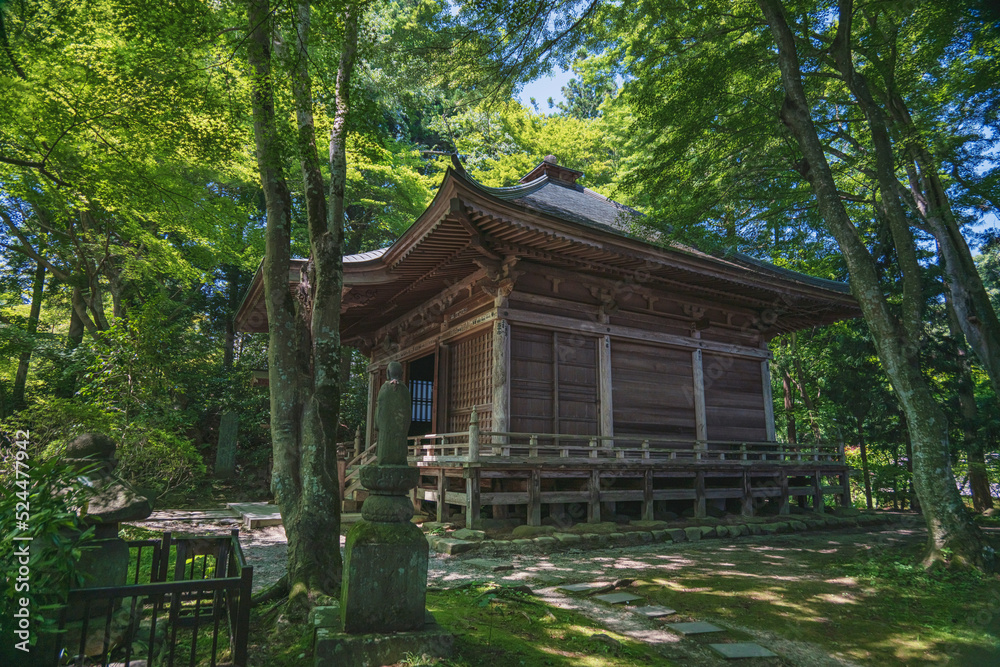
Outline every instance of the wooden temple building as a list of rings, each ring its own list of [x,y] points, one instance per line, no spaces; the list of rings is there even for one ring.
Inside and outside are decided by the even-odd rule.
[[[495,517],[519,516],[535,526],[547,515],[571,513],[576,520],[599,521],[617,513],[650,520],[664,511],[704,516],[709,507],[751,515],[767,501],[784,514],[793,502],[820,510],[825,501],[849,503],[848,468],[838,445],[789,446],[775,440],[767,342],[776,335],[859,315],[847,285],[802,275],[739,255],[720,257],[673,244],[657,244],[634,232],[639,214],[576,183],[583,173],[561,166],[550,156],[512,187],[493,188],[480,185],[460,168],[450,169],[429,208],[388,248],[344,258],[342,340],[370,356],[369,407],[364,442],[346,469],[348,499],[357,491],[354,469],[371,457],[374,401],[390,360],[402,361],[413,398],[412,462],[423,470],[414,503],[435,503],[440,520],[457,509],[473,527],[485,511]],[[239,331],[267,331],[260,272],[236,315]],[[289,283],[297,283],[303,263],[294,264]]]

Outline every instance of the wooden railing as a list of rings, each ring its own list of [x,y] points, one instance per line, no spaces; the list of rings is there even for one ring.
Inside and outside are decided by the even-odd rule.
[[[469,431],[443,434],[432,434],[410,438],[410,456],[420,462],[473,462],[492,459],[571,459],[641,461],[686,461],[727,462],[732,461],[845,463],[844,445],[827,443],[804,445],[793,445],[779,442],[698,440],[677,438],[648,438],[624,436],[583,436],[579,435],[481,431],[474,412]]]

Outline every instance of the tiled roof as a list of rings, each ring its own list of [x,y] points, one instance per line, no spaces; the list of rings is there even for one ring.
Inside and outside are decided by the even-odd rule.
[[[483,185],[469,178],[479,188],[497,198],[567,220],[585,225],[603,227],[620,234],[629,232],[631,225],[641,214],[637,211],[607,198],[591,190],[578,185],[571,185],[551,179],[544,175],[527,183],[505,188],[494,188]]]
[[[639,239],[657,245],[664,245],[659,236],[647,229],[638,228],[636,224],[643,215],[639,212],[582,186],[551,179],[544,175],[527,183],[501,188],[488,187],[472,179],[467,173],[463,173],[464,177],[481,190],[497,198],[572,222],[598,228],[603,228],[614,233]],[[743,266],[753,271],[767,273],[806,284],[846,293],[850,293],[850,286],[845,283],[811,276],[775,266],[766,262],[741,253],[729,253],[720,257],[674,241],[667,241],[670,249],[691,255],[725,261]]]
[[[342,258],[344,263],[356,263],[374,260],[382,256],[390,247],[386,247],[363,253],[350,255],[346,255]]]

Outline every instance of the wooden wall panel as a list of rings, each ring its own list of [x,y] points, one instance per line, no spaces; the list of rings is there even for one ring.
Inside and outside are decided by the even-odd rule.
[[[555,337],[555,347],[557,351],[558,399],[558,433],[576,435],[597,435],[599,427],[599,407],[597,365],[597,339],[570,334],[557,333]]]
[[[557,433],[577,435],[597,435],[599,427],[599,405],[596,338],[516,326],[511,326],[511,360],[510,429],[514,432],[543,433]]]
[[[690,350],[681,350],[612,339],[611,352],[614,431],[616,435],[695,438],[695,419],[693,393],[692,358]]]
[[[540,433],[551,433],[553,428],[554,386],[554,376],[552,332],[511,325],[510,338],[510,427],[512,432]]]
[[[468,429],[472,408],[476,407],[479,414],[479,422],[481,430],[490,430],[493,394],[492,377],[492,328],[488,328],[483,331],[449,346],[448,390],[449,404],[448,432],[460,432]]]
[[[761,370],[759,361],[705,353],[704,358],[704,377],[708,436],[709,440],[763,441],[767,438]]]

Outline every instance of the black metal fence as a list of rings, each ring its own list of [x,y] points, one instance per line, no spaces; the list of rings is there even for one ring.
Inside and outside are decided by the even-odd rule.
[[[170,533],[164,533],[161,540],[129,540],[130,562],[127,583],[123,586],[75,589],[70,592],[59,622],[62,659],[58,664],[127,667],[223,666],[246,667],[253,568],[247,564],[238,540],[238,529],[227,536],[173,538]]]

